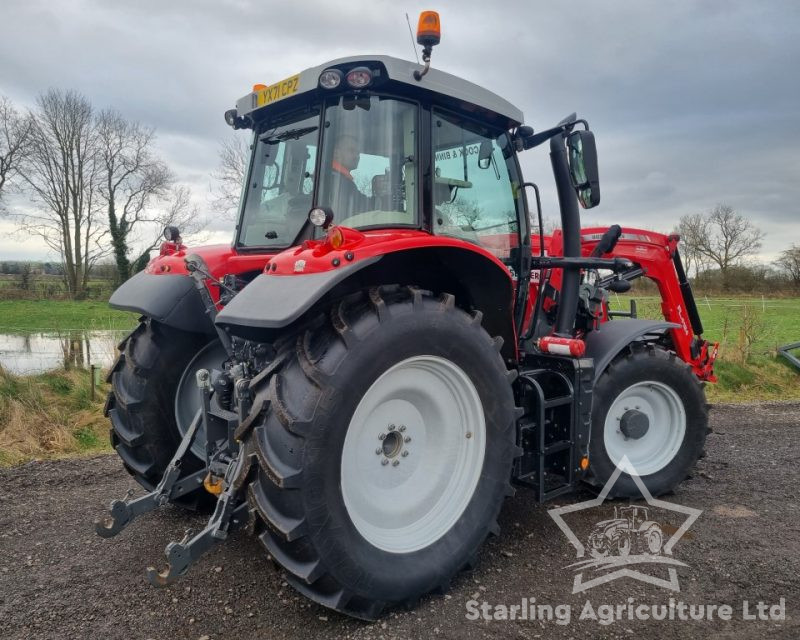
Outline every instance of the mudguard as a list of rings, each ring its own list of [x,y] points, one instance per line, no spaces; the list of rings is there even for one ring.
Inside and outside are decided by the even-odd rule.
[[[199,333],[216,333],[213,324],[206,313],[199,295],[191,278],[185,275],[177,275],[171,274],[157,275],[140,272],[128,280],[115,290],[108,303],[112,308],[140,313],[164,324],[181,330]]]
[[[297,319],[334,286],[356,272],[378,261],[383,256],[374,256],[341,267],[337,269],[323,272],[291,275],[261,274],[236,295],[217,316],[215,324],[272,329],[286,327]]]
[[[634,340],[648,334],[660,334],[672,328],[680,328],[679,324],[662,321],[655,321],[639,319],[615,319],[601,324],[599,328],[590,332],[585,339],[586,347],[586,356],[594,359],[595,382],[613,359],[628,344]]]

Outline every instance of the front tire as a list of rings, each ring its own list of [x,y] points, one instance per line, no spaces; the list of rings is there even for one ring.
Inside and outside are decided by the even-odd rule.
[[[594,388],[590,450],[592,480],[595,485],[604,486],[626,458],[650,494],[655,497],[671,492],[687,475],[702,453],[708,428],[708,415],[702,386],[687,364],[678,359],[674,354],[654,345],[633,344],[610,364],[600,377]],[[631,474],[624,469],[607,495],[617,497],[643,497]]]
[[[257,532],[270,555],[285,569],[288,581],[299,591],[320,604],[358,618],[375,619],[386,606],[412,606],[424,593],[447,589],[452,576],[473,562],[487,533],[499,531],[496,521],[504,496],[511,494],[510,473],[516,450],[514,400],[508,374],[499,352],[500,341],[492,340],[480,325],[480,313],[471,316],[454,305],[453,295],[436,298],[419,291],[393,288],[360,293],[334,306],[324,318],[278,349],[273,371],[256,382],[255,410],[261,410],[248,440],[260,464],[248,490]]]

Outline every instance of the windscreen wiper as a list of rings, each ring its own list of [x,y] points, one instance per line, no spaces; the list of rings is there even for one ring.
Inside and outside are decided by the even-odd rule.
[[[287,130],[280,133],[261,137],[260,140],[268,144],[276,144],[282,141],[293,139],[294,141],[307,134],[317,130],[317,126],[301,128]]]

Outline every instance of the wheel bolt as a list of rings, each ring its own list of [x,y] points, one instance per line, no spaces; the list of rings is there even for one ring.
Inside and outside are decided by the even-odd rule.
[[[409,454],[410,453],[406,450],[401,453],[402,457],[407,457]]]
[[[388,427],[389,432],[390,431],[394,431],[395,430],[395,426],[394,424],[390,424]]]
[[[382,453],[382,448],[378,447],[375,451],[376,454],[379,455]]]
[[[405,436],[404,438],[404,442],[407,443],[411,441],[411,440],[410,436]]]
[[[382,433],[378,435],[379,440],[384,440],[386,436],[386,434]]]
[[[386,458],[384,458],[381,462],[382,465],[385,466],[388,464],[389,460]]]
[[[396,467],[397,466],[401,463],[400,462],[399,460],[394,460],[392,464],[392,466]]]
[[[406,430],[406,426],[402,425],[399,427],[399,431],[402,432],[404,432]]]

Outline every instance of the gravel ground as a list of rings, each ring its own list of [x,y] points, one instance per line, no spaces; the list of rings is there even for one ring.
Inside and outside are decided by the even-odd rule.
[[[502,535],[485,544],[478,568],[457,578],[448,594],[426,597],[414,610],[393,612],[374,624],[349,619],[309,602],[288,587],[256,541],[241,533],[203,558],[181,582],[164,589],[153,588],[144,579],[144,566],[162,563],[165,542],[180,538],[187,527],[200,528],[204,520],[171,507],[143,516],[115,539],[104,540],[93,534],[92,521],[112,499],[135,487],[115,456],[53,462],[36,462],[0,471],[0,616],[3,638],[133,638],[213,640],[223,638],[586,638],[800,638],[798,607],[800,596],[800,529],[797,476],[794,464],[800,442],[800,403],[714,407],[706,455],[693,475],[666,501],[704,511],[674,548],[680,592],[674,592],[627,577],[572,595],[575,551],[546,510],[557,505],[536,506],[530,491],[522,490],[506,503],[501,519]],[[606,625],[588,618],[587,602],[599,617],[604,605],[665,605],[670,599],[690,605],[731,605],[731,621],[660,621],[623,618]],[[469,600],[494,606],[518,604],[525,597],[541,604],[570,606],[570,620],[469,620]],[[613,504],[606,504],[564,517],[580,539],[585,540],[595,522],[612,516]],[[757,603],[778,604],[784,598],[785,620],[743,620],[743,600],[757,617]],[[652,515],[670,535],[683,521],[683,515],[652,506]],[[660,578],[668,577],[666,565],[633,567]],[[555,501],[563,506],[592,498],[586,492]]]

